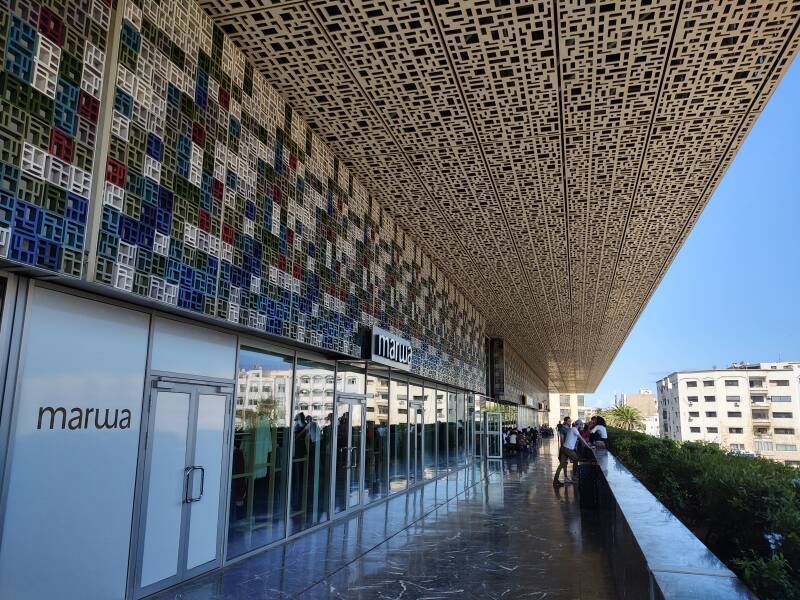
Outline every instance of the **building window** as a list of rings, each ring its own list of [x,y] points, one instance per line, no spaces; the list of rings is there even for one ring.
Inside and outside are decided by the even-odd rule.
[[[240,389],[234,417],[236,425],[233,434],[233,458],[231,468],[231,508],[228,535],[228,557],[234,557],[278,540],[285,535],[289,470],[284,466],[289,462],[288,444],[276,440],[288,440],[292,434],[291,393],[294,355],[277,353],[242,347],[239,352],[239,365],[247,366],[238,373]],[[279,373],[288,373],[289,395],[276,400],[268,396],[257,401],[249,396],[244,404],[242,382],[249,380],[254,384],[267,380],[272,382]],[[287,380],[278,385],[286,392]]]
[[[790,435],[794,435],[796,429],[792,428],[775,428],[774,431],[775,434]]]
[[[699,417],[699,411],[690,411],[689,414],[690,417]]]
[[[700,427],[690,427],[690,431],[693,433],[700,433],[701,429]]]
[[[773,415],[774,418],[791,418],[793,417],[793,413],[791,412],[774,412]]]
[[[789,385],[789,380],[771,380],[768,382],[772,385],[779,387],[788,387]]]
[[[714,381],[712,380],[704,380],[703,383],[704,387],[714,387]]]
[[[707,427],[707,432],[710,433],[718,433],[718,428],[716,427]]]
[[[771,398],[772,402],[791,402],[791,396],[776,395],[772,395]]]
[[[725,383],[725,387],[738,387],[739,383],[739,381],[734,379],[735,380],[725,380],[724,385]]]
[[[714,418],[717,417],[717,412],[715,411],[706,411],[706,417],[710,417]]]
[[[730,451],[744,451],[745,449],[744,444],[736,443],[729,444]]]
[[[704,400],[707,402],[714,402],[715,400],[715,396],[704,396]]]
[[[739,411],[728,411],[726,415],[730,418],[738,418],[742,417],[742,413]]]
[[[752,388],[758,388],[763,386],[764,384],[764,379],[762,378],[751,378],[749,381],[749,386]]]
[[[698,398],[697,396],[688,396],[688,402],[695,402],[699,399]]]
[[[755,442],[755,451],[773,451],[773,442],[769,441],[757,440]]]
[[[762,420],[769,419],[769,413],[766,411],[753,411],[752,414],[752,419],[757,420]]]
[[[785,463],[788,466],[792,466],[796,467],[800,466],[800,461],[794,460],[786,460]]]
[[[729,402],[740,402],[741,400],[740,396],[736,395],[730,395],[726,396],[726,401]]]
[[[695,381],[688,381],[686,384],[687,387],[696,388],[697,386],[697,382]]]
[[[751,401],[755,403],[765,402],[766,398],[764,395],[751,395]]]
[[[795,444],[775,444],[775,447],[777,451],[797,451],[797,445]]]
[[[731,427],[728,429],[730,434],[741,434],[743,433],[743,429],[739,427]]]

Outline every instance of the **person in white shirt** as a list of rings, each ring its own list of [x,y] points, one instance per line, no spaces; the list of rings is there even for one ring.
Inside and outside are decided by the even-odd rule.
[[[608,435],[604,418],[595,416],[591,420],[591,430],[590,441],[599,449],[604,449],[607,447],[608,439]]]
[[[554,476],[553,485],[558,486],[564,485],[559,479],[560,474],[563,469],[564,473],[564,483],[572,483],[572,479],[568,478],[567,471],[568,463],[572,460],[573,466],[573,476],[577,467],[577,463],[579,458],[577,452],[577,444],[581,443],[588,446],[581,436],[578,428],[583,425],[583,421],[579,418],[571,425],[567,417],[565,420],[566,429],[563,442],[559,450],[559,465]]]

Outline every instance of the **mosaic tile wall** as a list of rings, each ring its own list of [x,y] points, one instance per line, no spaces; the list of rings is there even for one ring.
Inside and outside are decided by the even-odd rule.
[[[105,50],[111,19],[111,0],[4,0],[0,5],[0,257],[28,265],[73,276],[82,276],[88,207],[92,181],[92,170],[106,57]]]
[[[543,410],[548,396],[548,388],[508,342],[499,338],[491,339],[490,345],[492,372],[492,396],[497,400],[517,403],[521,403],[524,395],[528,406],[538,408],[539,403],[543,403]]]
[[[379,324],[413,340],[415,373],[478,390],[484,383],[484,319],[376,203],[331,152],[253,68],[220,29],[193,2],[120,1],[123,16],[115,81],[112,130],[102,198],[102,223],[97,242],[96,281],[170,305],[354,356],[360,353],[359,327]]]

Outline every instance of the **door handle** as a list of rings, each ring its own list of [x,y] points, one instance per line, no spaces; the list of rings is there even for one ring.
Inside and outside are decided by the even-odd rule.
[[[185,484],[184,503],[192,503],[201,500],[204,492],[204,476],[205,472],[204,467],[195,465],[185,468]],[[193,481],[193,474],[195,470],[199,470],[201,475],[199,495],[195,497],[189,496]]]
[[[358,466],[358,448],[351,448],[350,451],[350,467],[353,468],[357,468]],[[353,454],[355,451],[355,455]]]

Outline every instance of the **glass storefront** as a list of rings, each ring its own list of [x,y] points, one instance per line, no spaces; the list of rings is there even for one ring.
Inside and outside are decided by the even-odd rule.
[[[427,384],[385,366],[359,361],[330,362],[298,356],[291,350],[270,351],[246,347],[240,349],[235,408],[227,556],[228,560],[328,521],[330,517],[370,503],[464,465],[474,455],[475,403],[472,393]]]
[[[448,472],[448,390],[438,389],[435,391],[436,401],[436,431],[438,452],[437,455],[437,474],[442,474]]]
[[[98,462],[95,471],[109,466],[99,458],[118,454],[128,466],[124,473],[108,472],[120,502],[96,505],[115,514],[114,541],[124,555],[121,572],[105,569],[106,577],[140,598],[331,521],[334,517],[369,506],[466,464],[472,443],[473,394],[420,379],[407,372],[364,361],[334,361],[288,346],[275,345],[143,311],[35,286],[25,333],[25,377],[32,377],[40,355],[62,337],[50,335],[64,327],[73,342],[65,356],[93,355],[72,370],[102,363],[108,372],[119,370],[123,393],[92,395],[93,371],[83,374],[74,396],[108,408],[102,424],[97,407],[92,430],[81,434],[109,448],[85,456],[86,444],[75,450],[74,418],[65,415],[80,408],[42,407],[34,396],[23,396],[13,410],[29,411],[28,424],[48,418],[51,442],[69,449],[56,455],[71,465],[78,459]],[[36,482],[29,477],[11,498],[7,514],[32,514],[31,495],[22,493]],[[102,560],[107,536],[90,529],[83,535],[95,561]],[[24,540],[25,528],[38,519],[6,519],[4,530]],[[40,456],[15,451],[14,460],[51,466],[55,455],[48,451]],[[98,342],[85,331],[106,331],[101,341],[113,349],[97,355]],[[46,525],[51,529],[63,521],[61,508],[39,513],[51,515]],[[55,566],[73,558],[60,545],[50,544],[59,554]],[[18,570],[11,554],[6,553],[5,573]],[[61,373],[47,360],[46,382]],[[86,510],[88,500],[81,498],[71,510]],[[74,469],[49,470],[50,475],[74,473]],[[105,323],[114,323],[114,334],[109,338]],[[115,429],[113,440],[99,429]],[[451,491],[450,481],[434,490]],[[0,310],[4,282],[0,277]],[[69,312],[70,318],[51,318]]]
[[[228,540],[228,557],[233,557],[282,538],[286,531],[286,498],[288,474],[289,422],[293,384],[294,356],[242,348],[239,355],[239,368],[235,409]]]
[[[370,368],[367,377],[367,384],[365,444],[365,454],[364,465],[365,469],[364,486],[364,494],[365,502],[369,502],[385,497],[389,492],[389,410],[390,406],[389,397],[390,382],[388,369],[382,370],[375,368]]]
[[[422,450],[422,475],[423,479],[432,479],[436,477],[437,471],[437,438],[436,431],[437,425],[435,401],[435,389],[430,387],[422,387],[423,409],[423,422],[422,427],[423,431]]]
[[[448,469],[451,470],[457,466],[459,462],[458,442],[457,405],[457,396],[455,392],[451,390],[448,391],[447,420],[448,456]]]
[[[326,363],[298,357],[295,372],[295,408],[292,423],[293,451],[291,461],[291,472],[290,533],[295,533],[328,520],[330,513],[331,454],[333,450],[333,394],[326,394],[325,382],[332,381],[335,371],[333,363]],[[342,414],[337,417],[346,422],[348,415]]]
[[[389,487],[391,493],[405,489],[408,485],[409,445],[409,415],[408,386],[407,382],[393,376],[389,383],[390,388],[389,422],[389,470],[390,480]]]

